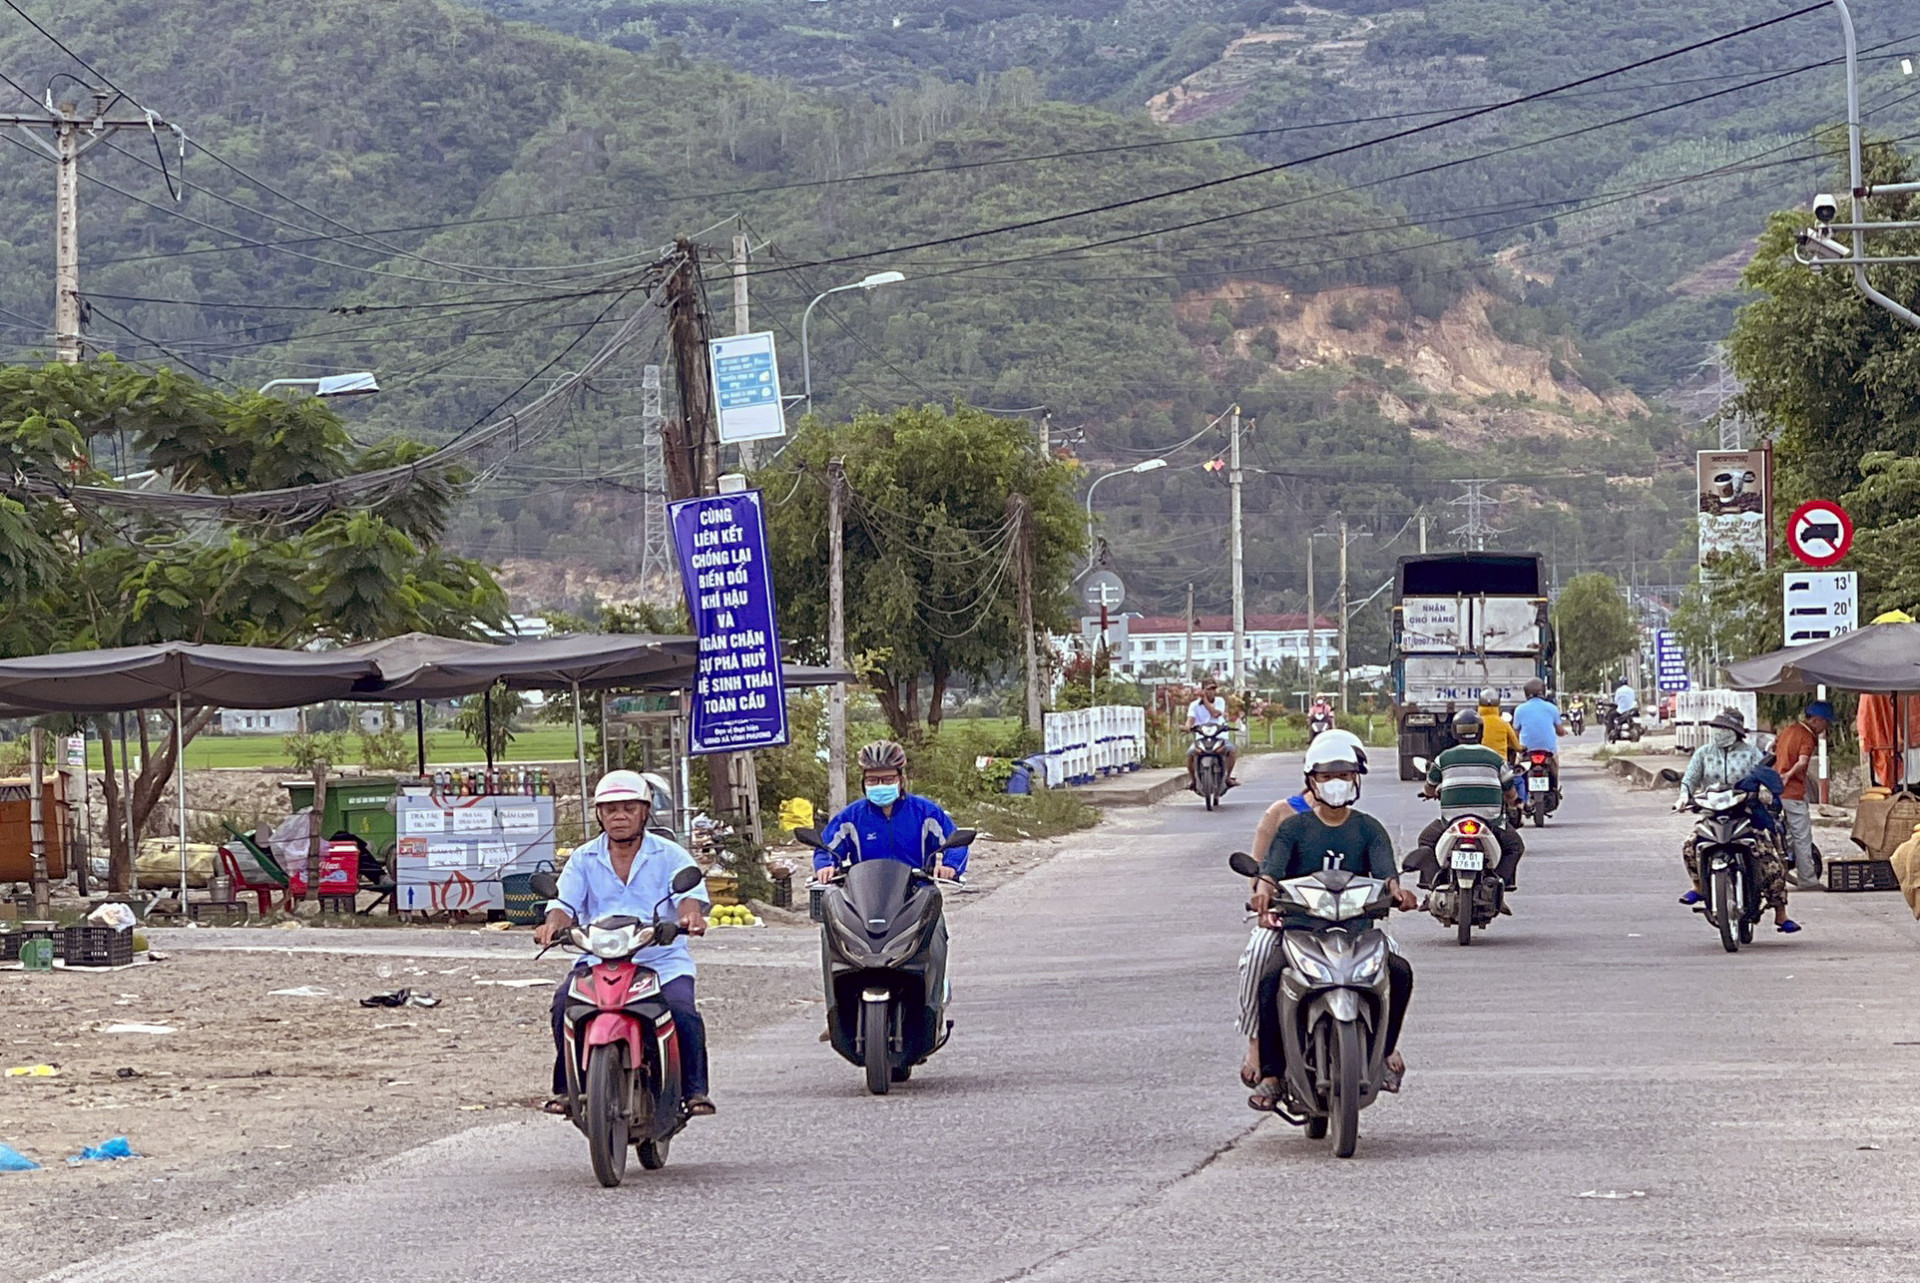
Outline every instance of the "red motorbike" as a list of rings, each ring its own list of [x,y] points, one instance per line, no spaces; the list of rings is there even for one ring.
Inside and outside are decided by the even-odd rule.
[[[1524,773],[1525,805],[1536,827],[1543,827],[1547,816],[1557,805],[1557,800],[1553,795],[1550,766],[1551,754],[1543,750],[1528,750],[1526,754],[1526,769]]]
[[[662,897],[650,923],[629,915],[607,915],[582,926],[576,910],[565,944],[600,960],[572,976],[564,1010],[568,1118],[587,1136],[594,1175],[602,1186],[617,1187],[624,1178],[628,1145],[637,1148],[643,1169],[656,1170],[666,1165],[671,1140],[688,1122],[682,1099],[680,1056],[673,1017],[661,996],[658,974],[632,961],[643,948],[671,943],[680,931],[677,919],[659,916],[672,897]],[[673,877],[672,895],[690,892],[701,880],[701,870],[689,866]],[[544,873],[533,876],[531,890],[544,899],[558,900],[557,878]]]

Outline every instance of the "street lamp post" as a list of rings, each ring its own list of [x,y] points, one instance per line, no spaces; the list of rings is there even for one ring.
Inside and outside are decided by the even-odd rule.
[[[292,386],[307,386],[312,388],[314,396],[326,398],[373,394],[380,391],[375,375],[371,372],[362,371],[352,373],[311,378],[283,378],[271,380],[257,389],[262,396],[277,388]]]
[[[1116,469],[1096,477],[1089,486],[1085,500],[1087,516],[1087,540],[1090,557],[1094,539],[1093,498],[1094,491],[1100,483],[1115,476],[1143,474],[1165,468],[1168,464],[1166,458],[1153,458],[1127,468]]]
[[[851,290],[870,290],[884,285],[901,282],[906,278],[901,271],[890,270],[871,274],[859,281],[831,288],[817,295],[808,305],[803,314],[801,334],[803,363],[803,383],[805,412],[811,412],[810,352],[808,342],[810,316],[814,307],[830,295]]]

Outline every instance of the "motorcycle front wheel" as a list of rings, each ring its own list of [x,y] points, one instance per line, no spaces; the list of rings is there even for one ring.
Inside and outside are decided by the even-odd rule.
[[[892,1082],[888,1033],[889,1002],[884,1000],[863,1001],[861,1034],[866,1085],[871,1095],[886,1095]]]
[[[1360,1051],[1358,1028],[1352,1021],[1338,1024],[1332,1044],[1334,1062],[1330,1076],[1330,1122],[1335,1157],[1351,1158],[1357,1147],[1358,1134]]]
[[[1733,876],[1728,869],[1720,869],[1713,872],[1710,890],[1711,901],[1724,949],[1731,953],[1737,952],[1740,946],[1737,924],[1740,913]]]
[[[630,1071],[623,1059],[624,1044],[605,1044],[590,1049],[584,1094],[585,1128],[594,1174],[601,1185],[610,1188],[619,1186],[624,1176],[629,1139],[626,1103],[630,1092]]]

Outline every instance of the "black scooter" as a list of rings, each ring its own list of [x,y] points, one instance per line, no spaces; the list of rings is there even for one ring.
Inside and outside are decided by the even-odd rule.
[[[952,1029],[944,1014],[948,998],[947,943],[941,891],[933,873],[937,850],[919,870],[897,860],[838,861],[835,880],[821,894],[822,958],[829,1039],[837,1054],[864,1068],[868,1092],[881,1096],[944,1045]],[[969,845],[977,837],[974,830],[957,829],[945,839],[940,851]],[[798,829],[795,838],[816,850],[831,852],[816,830]]]

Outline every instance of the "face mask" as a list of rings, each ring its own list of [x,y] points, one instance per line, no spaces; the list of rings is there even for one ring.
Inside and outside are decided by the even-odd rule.
[[[1316,795],[1325,805],[1336,808],[1351,806],[1357,799],[1359,791],[1357,782],[1341,778],[1329,778],[1313,782],[1313,790]]]
[[[865,786],[865,794],[868,800],[877,806],[890,806],[898,800],[901,790],[899,784],[874,784]]]
[[[1716,747],[1724,750],[1733,746],[1737,737],[1734,731],[1726,728],[1716,727],[1710,729],[1710,735],[1711,743]]]

